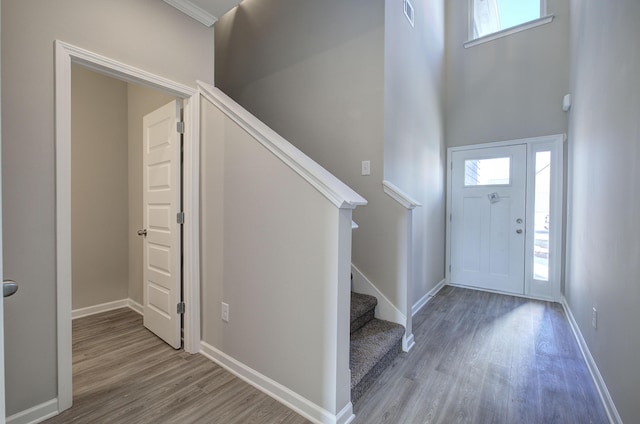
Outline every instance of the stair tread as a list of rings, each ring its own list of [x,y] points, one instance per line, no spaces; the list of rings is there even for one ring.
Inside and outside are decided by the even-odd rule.
[[[405,332],[404,327],[398,324],[378,319],[374,319],[352,334],[351,333],[350,356],[351,382],[351,387],[355,387],[362,379],[402,338]]]
[[[375,308],[377,304],[377,300],[376,297],[364,294],[353,292],[351,292],[351,305],[350,314],[351,322],[353,322],[361,316],[365,314],[370,310]]]

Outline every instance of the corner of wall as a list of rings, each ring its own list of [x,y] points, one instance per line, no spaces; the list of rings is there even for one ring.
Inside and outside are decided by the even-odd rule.
[[[619,414],[602,376],[584,338],[580,329],[574,317],[566,298],[562,295],[561,302],[574,336],[577,342],[579,347],[604,406],[611,424],[622,424],[622,420]]]

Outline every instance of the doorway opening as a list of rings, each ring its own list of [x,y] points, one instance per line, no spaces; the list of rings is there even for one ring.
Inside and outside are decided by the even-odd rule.
[[[198,135],[199,98],[197,90],[116,61],[56,40],[55,46],[56,174],[56,231],[57,305],[58,377],[58,411],[62,412],[72,406],[72,263],[71,170],[72,164],[71,147],[71,75],[72,63],[104,75],[129,83],[137,84],[161,91],[173,97],[182,99],[184,110],[183,188],[182,192],[184,217],[182,250],[185,312],[183,316],[184,324],[184,348],[186,352],[195,353],[200,351],[199,256],[199,144]]]
[[[73,319],[124,306],[143,314],[143,254],[142,237],[135,232],[143,227],[143,167],[142,160],[143,116],[174,99],[171,95],[97,73],[74,63],[72,72],[71,209],[72,243],[72,309]]]
[[[447,208],[447,279],[449,284],[554,301],[559,301],[560,295],[562,261],[563,187],[563,151],[564,135],[549,136],[452,148],[448,149]]]

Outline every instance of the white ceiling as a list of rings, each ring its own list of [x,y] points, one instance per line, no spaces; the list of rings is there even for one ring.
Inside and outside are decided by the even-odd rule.
[[[211,26],[222,16],[241,2],[241,0],[164,0],[164,1],[207,26]]]

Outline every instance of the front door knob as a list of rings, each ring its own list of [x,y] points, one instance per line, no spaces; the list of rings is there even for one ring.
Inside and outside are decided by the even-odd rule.
[[[142,229],[137,231],[137,235],[141,236],[145,236],[146,238],[147,234],[147,230],[146,229]]]

